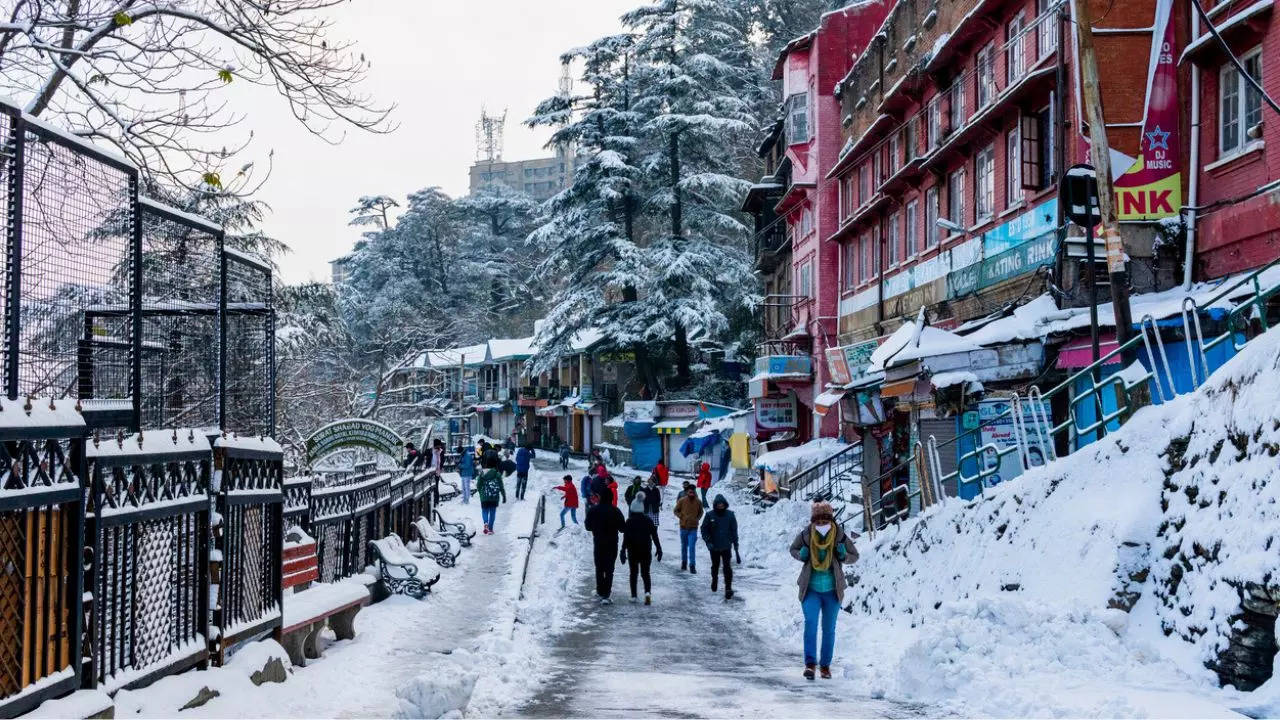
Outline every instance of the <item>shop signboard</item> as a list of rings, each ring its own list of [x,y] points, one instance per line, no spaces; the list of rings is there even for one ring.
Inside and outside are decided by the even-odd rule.
[[[1000,417],[1010,409],[1012,403],[1007,399],[991,399],[978,402],[977,419],[980,424],[980,445],[992,444],[1002,450],[1018,445],[1012,413]],[[1039,401],[1038,408],[1036,403],[1024,400],[1021,404],[1023,425],[1027,434],[1026,439],[1031,466],[1043,465],[1046,461],[1039,443],[1039,438],[1050,438],[1052,416],[1048,401]],[[984,471],[996,469],[995,473],[985,480],[988,487],[1018,477],[1023,471],[1023,463],[1019,452],[1015,450],[999,458],[998,468],[994,468],[996,461],[995,453],[982,453],[979,459],[984,465]]]
[[[871,356],[881,343],[880,339],[874,339],[848,345],[844,347],[845,356],[850,376],[850,382],[858,382],[866,377],[868,368],[871,362]]]
[[[983,249],[984,257],[991,258],[1044,235],[1054,233],[1057,227],[1058,199],[1054,198],[994,228],[983,235]]]
[[[838,385],[845,385],[851,383],[852,379],[844,348],[838,347],[833,348],[828,348],[825,352],[832,383]]]
[[[980,263],[949,273],[947,281],[947,293],[949,298],[954,299],[998,284],[1007,280],[1033,271],[1036,267],[1052,262],[1056,255],[1057,245],[1056,233],[1051,232],[1006,251],[985,259]]]
[[[784,397],[769,397],[756,400],[756,425],[759,430],[774,430],[797,429],[796,399],[794,394],[790,394]]]
[[[756,374],[781,375],[806,375],[812,373],[812,358],[808,355],[772,355],[756,358]]]

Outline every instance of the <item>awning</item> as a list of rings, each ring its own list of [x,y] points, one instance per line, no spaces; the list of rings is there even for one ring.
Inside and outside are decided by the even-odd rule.
[[[1073,340],[1063,345],[1059,352],[1056,363],[1057,369],[1077,369],[1089,366],[1093,362],[1091,338],[1085,337]],[[1099,353],[1102,358],[1117,348],[1118,344],[1114,333],[1101,333],[1099,337]],[[1106,365],[1121,364],[1121,357],[1117,355],[1103,362]]]
[[[620,414],[610,419],[603,424],[604,427],[609,428],[615,428],[622,429],[625,425],[624,415]]]
[[[708,447],[718,444],[722,440],[719,431],[713,431],[712,433],[700,436],[691,436],[685,439],[680,448],[681,455],[686,457],[702,453]]]
[[[913,395],[918,378],[912,377],[902,380],[884,384],[879,391],[882,398],[893,398]]]
[[[505,403],[485,403],[483,404],[478,404],[473,406],[473,409],[477,412],[490,412],[500,410],[505,407]]]
[[[559,405],[552,405],[545,407],[538,408],[534,411],[538,416],[547,417],[554,417],[562,415],[561,406]]]
[[[843,389],[827,390],[819,395],[814,399],[814,411],[821,416],[825,416],[830,409],[839,403],[847,391]]]
[[[598,403],[590,402],[580,402],[573,407],[573,412],[580,414],[590,414],[595,408]]]
[[[689,429],[695,421],[695,418],[667,420],[658,422],[653,425],[653,431],[658,434],[679,434]]]

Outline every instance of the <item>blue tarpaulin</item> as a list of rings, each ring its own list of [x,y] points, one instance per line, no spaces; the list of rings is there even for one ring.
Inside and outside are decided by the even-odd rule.
[[[721,436],[719,431],[712,431],[710,434],[701,436],[690,436],[685,439],[680,448],[680,453],[686,457],[703,453],[705,449],[721,442]]]

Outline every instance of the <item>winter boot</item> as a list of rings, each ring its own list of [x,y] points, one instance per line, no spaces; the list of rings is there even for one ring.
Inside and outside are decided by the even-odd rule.
[[[689,571],[692,574],[696,574],[696,566],[690,564]]]
[[[602,605],[610,605],[612,604],[612,600],[608,597],[602,597],[600,601],[601,606]]]
[[[815,680],[815,665],[806,663],[805,667],[804,674],[805,679],[810,680]]]
[[[633,605],[634,604],[638,602],[638,600],[637,596],[633,595],[630,597],[630,601]]]
[[[831,679],[832,677],[831,671],[829,666],[821,666],[820,669],[820,676],[824,679]]]
[[[717,591],[718,587],[718,574],[713,574],[711,581],[711,591],[713,592]]]
[[[687,570],[688,569],[688,565],[687,560],[682,560],[681,567],[680,569],[682,572]]]
[[[644,605],[648,606],[652,604],[651,601],[651,597],[649,593],[646,593],[644,601]]]

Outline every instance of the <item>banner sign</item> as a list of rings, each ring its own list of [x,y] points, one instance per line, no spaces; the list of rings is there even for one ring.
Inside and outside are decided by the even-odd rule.
[[[881,343],[881,339],[872,339],[843,347],[850,375],[850,382],[858,382],[866,377],[868,368],[871,362],[871,356]]]
[[[756,358],[755,368],[756,374],[781,375],[807,375],[812,373],[812,358],[808,355],[770,355]]]
[[[826,349],[825,353],[832,384],[838,385],[845,385],[852,382],[852,378],[850,372],[850,368],[847,362],[844,348],[838,347]]]
[[[1057,229],[1058,201],[1055,197],[985,233],[982,238],[984,256],[989,258],[1047,234],[1053,233]]]
[[[789,394],[785,397],[777,397],[761,398],[755,401],[756,407],[756,424],[758,429],[772,430],[797,429],[796,399],[794,394]]]
[[[1131,158],[1115,149],[1111,150],[1115,191],[1116,212],[1119,220],[1150,220],[1177,216],[1182,203],[1181,190],[1181,141],[1177,84],[1177,66],[1174,53],[1176,43],[1172,0],[1158,0],[1155,8],[1151,49],[1147,70],[1147,86],[1138,157]],[[1077,128],[1082,128],[1079,65],[1075,63]],[[1091,163],[1089,139],[1081,133],[1078,137],[1087,162]],[[1124,173],[1116,175],[1123,167]]]
[[[311,464],[320,459],[337,451],[350,448],[364,448],[376,451],[396,459],[400,459],[405,443],[404,439],[389,427],[377,422],[360,419],[347,419],[333,422],[319,429],[306,440],[306,454],[307,464]]]
[[[952,273],[948,277],[948,297],[953,299],[1000,283],[1006,280],[1031,272],[1038,266],[1052,262],[1056,255],[1057,241],[1055,233],[1050,233],[984,260],[978,264],[967,267]]]
[[[1002,450],[1018,445],[1012,413],[996,420],[1011,407],[1007,399],[991,399],[978,403],[977,418],[978,423],[992,423],[981,428],[979,445],[993,444]],[[1051,410],[1047,401],[1039,401],[1039,408],[1033,401],[1023,401],[1021,406],[1031,467],[1047,463],[1039,444],[1041,438],[1050,438]],[[998,470],[995,474],[988,476],[985,482],[989,487],[1019,476],[1023,471],[1023,461],[1019,452],[1009,453],[999,458],[998,465],[995,453],[987,452],[980,455],[979,459],[987,470]]]

